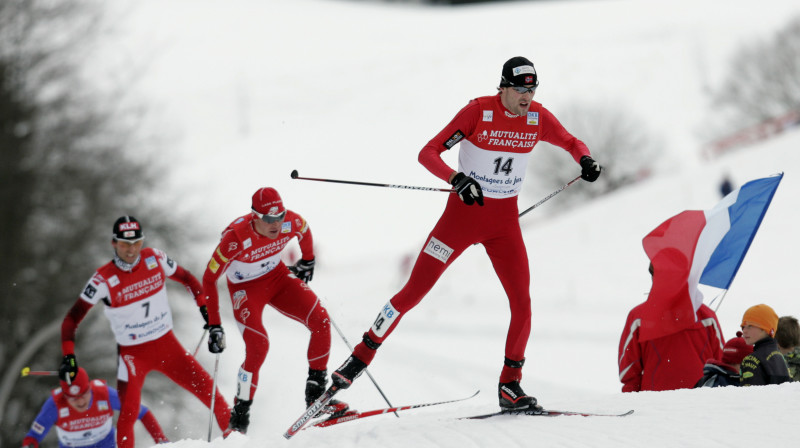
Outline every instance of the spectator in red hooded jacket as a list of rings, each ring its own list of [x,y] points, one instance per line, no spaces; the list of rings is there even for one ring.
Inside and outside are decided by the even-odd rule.
[[[679,331],[652,339],[642,340],[639,335],[643,322],[648,325],[658,325],[652,322],[645,322],[648,308],[656,300],[690,300],[686,288],[679,288],[682,279],[688,277],[689,262],[677,249],[667,248],[656,253],[652,258],[650,268],[653,284],[647,301],[633,308],[629,313],[619,344],[619,375],[623,392],[672,390],[693,388],[701,377],[706,359],[722,359],[723,338],[717,317],[713,310],[703,304],[697,309],[695,322]]]

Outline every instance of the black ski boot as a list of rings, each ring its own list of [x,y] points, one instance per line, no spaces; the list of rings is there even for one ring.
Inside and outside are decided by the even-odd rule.
[[[367,366],[366,364],[355,356],[351,355],[332,375],[332,380],[334,385],[341,389],[345,389],[349,388],[353,381],[361,375]]]
[[[308,407],[318,399],[326,391],[327,377],[327,372],[324,370],[319,370],[309,369],[309,375],[306,383],[305,396],[306,406]],[[333,399],[325,407],[321,409],[317,416],[324,414],[330,414],[334,417],[345,414],[349,409],[348,403]]]
[[[231,412],[231,416],[229,422],[229,430],[236,431],[246,435],[249,424],[249,417],[250,407],[253,401],[254,400],[240,400],[236,397],[234,401],[234,406]]]
[[[505,410],[512,410],[514,411],[532,409],[542,409],[542,407],[538,406],[536,398],[528,395],[523,391],[518,381],[513,381],[505,383],[499,383],[499,388],[498,392],[500,409]]]

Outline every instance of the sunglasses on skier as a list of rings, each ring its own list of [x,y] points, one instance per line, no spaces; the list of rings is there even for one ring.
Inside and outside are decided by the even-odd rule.
[[[276,214],[265,214],[259,213],[254,210],[251,210],[258,218],[267,223],[273,223],[278,222],[284,219],[286,212],[286,210],[280,213]]]

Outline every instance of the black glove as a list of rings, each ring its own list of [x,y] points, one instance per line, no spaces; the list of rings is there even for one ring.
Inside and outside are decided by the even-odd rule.
[[[580,160],[580,164],[582,169],[581,178],[589,182],[594,182],[600,175],[602,168],[592,157],[584,155]]]
[[[72,381],[76,376],[78,372],[78,367],[76,358],[74,354],[71,354],[64,356],[59,371],[59,378],[69,384],[71,384]]]
[[[480,184],[474,179],[465,175],[463,172],[460,172],[454,176],[451,182],[460,199],[467,205],[471,205],[476,202],[481,206],[483,206],[483,194]]]
[[[209,331],[208,347],[210,352],[215,354],[222,353],[226,346],[225,341],[225,336],[224,331],[220,325],[211,325]]]
[[[201,314],[205,321],[204,330],[208,330],[210,328],[209,323],[209,317],[206,304],[198,308]]]
[[[309,260],[300,259],[290,270],[301,280],[306,283],[310,282],[313,277],[315,263],[315,259]]]

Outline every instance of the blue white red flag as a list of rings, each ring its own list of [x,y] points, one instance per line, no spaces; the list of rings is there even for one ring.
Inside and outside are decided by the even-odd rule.
[[[698,284],[727,289],[735,276],[769,206],[783,175],[783,174],[751,181],[724,197],[714,208],[705,211],[693,210],[685,211],[665,221],[643,238],[643,245],[656,273],[653,286],[647,300],[641,330],[641,339],[645,340],[668,335],[689,327],[696,322],[696,312],[704,301]]]

